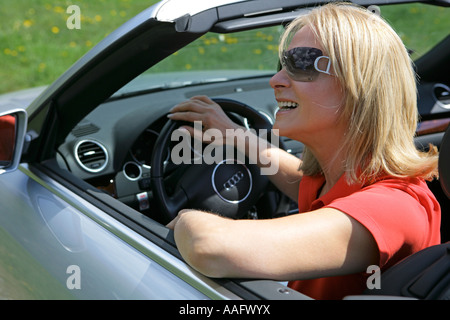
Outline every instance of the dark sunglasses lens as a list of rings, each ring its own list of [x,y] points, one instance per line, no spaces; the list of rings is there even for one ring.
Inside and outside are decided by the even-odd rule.
[[[306,82],[310,81],[314,81],[318,76],[318,72],[315,68],[314,64],[317,58],[323,55],[322,51],[320,49],[307,47],[298,47],[284,52],[282,59],[282,65],[285,67],[288,74],[293,80],[298,81]]]

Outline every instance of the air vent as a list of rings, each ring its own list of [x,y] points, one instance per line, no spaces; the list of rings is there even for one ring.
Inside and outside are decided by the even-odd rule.
[[[78,143],[75,147],[75,156],[78,163],[83,169],[89,172],[94,173],[102,171],[106,167],[108,160],[108,154],[106,148],[99,143],[95,141],[89,140],[83,140]]]
[[[446,85],[440,84],[436,84],[434,87],[434,94],[437,101],[443,108],[450,109],[450,89]]]

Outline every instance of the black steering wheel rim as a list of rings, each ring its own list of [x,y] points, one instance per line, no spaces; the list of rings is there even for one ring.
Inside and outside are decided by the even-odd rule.
[[[240,218],[257,200],[268,184],[268,177],[260,175],[260,170],[255,164],[243,163],[236,160],[233,164],[231,159],[223,159],[228,162],[211,165],[203,164],[190,166],[188,172],[184,174],[182,181],[178,184],[173,195],[169,195],[166,191],[164,179],[164,161],[166,157],[165,151],[171,140],[171,134],[181,123],[169,119],[161,131],[152,154],[151,169],[151,182],[153,197],[160,207],[161,219],[165,224],[175,218],[179,210],[184,208],[201,209],[212,211],[231,218]],[[265,129],[265,132],[270,132],[272,125],[267,117],[253,108],[241,102],[230,99],[214,99],[226,113],[235,113],[246,118],[252,128],[256,130]],[[216,190],[215,185],[225,186],[225,195]],[[238,187],[232,184],[238,184],[243,191],[235,191]],[[237,197],[240,201],[235,201],[230,197]]]

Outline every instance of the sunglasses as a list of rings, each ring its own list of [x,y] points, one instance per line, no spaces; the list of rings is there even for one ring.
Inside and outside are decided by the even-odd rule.
[[[283,52],[278,68],[279,72],[283,67],[291,79],[295,81],[306,82],[310,82],[316,80],[320,72],[330,75],[333,75],[329,72],[331,61],[328,56],[324,56],[322,51],[320,49],[309,47],[297,47]],[[321,70],[318,65],[321,59],[327,59],[328,61],[327,66],[325,70]]]

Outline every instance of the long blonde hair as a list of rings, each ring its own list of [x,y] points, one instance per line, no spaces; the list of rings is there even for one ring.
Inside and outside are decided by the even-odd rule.
[[[413,142],[418,119],[416,81],[412,62],[404,45],[394,30],[379,16],[361,7],[346,3],[332,3],[313,9],[307,14],[299,17],[289,25],[281,40],[280,53],[287,47],[293,35],[304,26],[309,26],[331,60],[331,64],[344,91],[345,99],[340,115],[348,120],[349,125],[342,151],[346,153],[345,168],[349,182],[372,182],[382,175],[402,177],[420,177],[430,180],[437,176],[437,149],[433,146],[428,153],[418,151]],[[308,148],[304,149],[302,171],[307,175],[322,173],[322,169]]]

